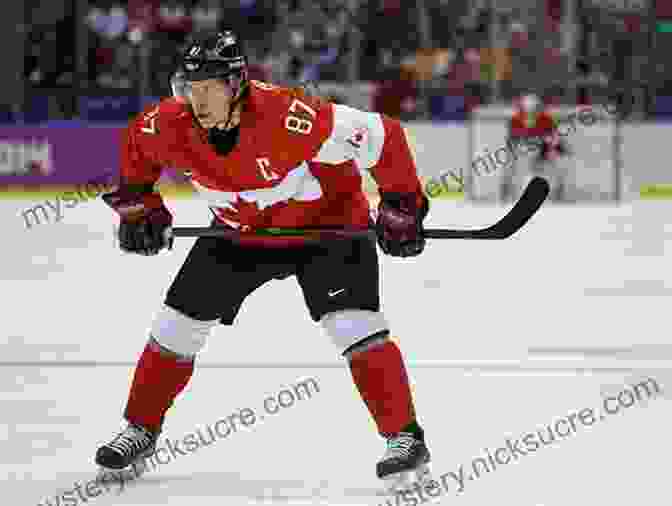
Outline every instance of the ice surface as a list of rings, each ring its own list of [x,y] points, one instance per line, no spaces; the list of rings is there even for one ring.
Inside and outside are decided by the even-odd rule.
[[[656,378],[663,389],[672,387],[672,348],[667,327],[672,274],[665,252],[672,233],[672,202],[636,202],[619,206],[545,206],[517,236],[505,241],[433,241],[418,259],[383,259],[382,304],[409,362],[420,419],[426,429],[437,475],[454,470],[515,438],[580,410],[601,405],[601,396],[646,377]],[[113,245],[111,213],[98,201],[63,210],[63,220],[26,229],[20,211],[38,201],[2,201],[3,251],[0,273],[3,298],[0,406],[0,489],[17,504],[56,504],[54,497],[94,478],[94,449],[117,430],[134,364],[144,344],[151,319],[193,240],[178,239],[174,251],[150,259],[123,255]],[[384,449],[343,365],[329,341],[309,318],[298,287],[292,279],[272,283],[250,296],[234,328],[218,327],[199,361],[200,369],[168,418],[165,436],[177,439],[248,406],[261,413],[263,399],[308,377],[316,379],[320,392],[210,446],[166,464],[135,483],[88,500],[92,504],[152,505],[350,504],[375,506],[384,503],[373,468]],[[611,504],[669,505],[669,492],[665,486],[671,415],[669,391],[660,397],[632,407],[466,484],[463,494],[450,489],[439,502],[481,505],[499,503],[535,506]],[[438,227],[483,226],[499,219],[506,207],[472,207],[459,202],[435,202],[428,225]],[[209,212],[186,201],[169,201],[181,225],[207,224]],[[59,499],[61,505],[83,503],[76,494]],[[204,287],[215,296],[223,287]]]

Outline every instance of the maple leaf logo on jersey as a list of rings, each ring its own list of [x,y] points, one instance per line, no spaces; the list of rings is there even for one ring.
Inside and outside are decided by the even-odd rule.
[[[365,132],[362,130],[357,130],[350,138],[346,139],[346,143],[347,142],[351,145],[356,148],[361,148],[361,146],[364,140],[365,136]]]
[[[208,187],[192,178],[191,183],[206,201],[219,219],[231,226],[238,228],[245,217],[240,218],[241,209],[250,217],[252,212],[248,205],[246,210],[244,203],[254,204],[257,210],[262,211],[276,204],[293,200],[305,202],[317,200],[322,197],[323,193],[320,182],[311,172],[307,162],[303,162],[291,171],[283,178],[270,169],[270,165],[266,165],[267,158],[260,158],[258,164],[259,168],[264,170],[265,176],[261,175],[268,181],[280,181],[274,187],[264,187],[239,191],[224,191]]]

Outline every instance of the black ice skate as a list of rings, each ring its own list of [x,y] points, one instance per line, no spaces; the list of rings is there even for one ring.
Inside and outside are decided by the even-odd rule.
[[[392,493],[410,489],[417,483],[422,487],[431,486],[432,479],[429,467],[430,453],[424,441],[412,433],[401,432],[387,440],[387,451],[377,466],[376,471],[378,478],[384,480],[388,491]]]
[[[137,477],[145,471],[145,458],[151,456],[155,451],[156,443],[158,435],[151,432],[140,426],[129,424],[126,429],[121,432],[110,442],[104,445],[98,449],[95,458],[96,464],[100,466],[101,471],[128,471],[132,466]]]

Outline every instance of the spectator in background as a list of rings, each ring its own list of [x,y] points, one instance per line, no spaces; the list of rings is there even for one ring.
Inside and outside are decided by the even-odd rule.
[[[28,72],[28,81],[35,86],[54,86],[60,74],[60,70],[58,66],[57,35],[55,28],[45,29],[43,27],[43,31],[34,30],[30,33],[25,67]]]
[[[292,57],[292,65],[290,78],[297,80],[313,80],[318,78],[316,71],[320,64],[319,53],[328,48],[326,41],[325,27],[329,24],[329,19],[319,5],[311,0],[303,0],[300,4],[300,8],[291,13],[287,21],[289,36],[290,53]]]
[[[405,120],[413,117],[417,111],[418,88],[412,69],[401,65],[391,67],[383,73],[374,93],[373,100],[373,111],[385,114],[394,118]]]
[[[311,33],[312,39],[305,45],[304,64],[299,80],[303,82],[321,80],[337,80],[343,77],[346,72],[344,67],[339,65],[339,58],[343,53],[347,24],[349,17],[345,7],[337,1],[325,6],[315,6],[321,11],[315,13],[315,19],[326,19],[325,25],[314,23]]]
[[[269,75],[270,81],[282,84],[289,84],[291,70],[293,63],[294,53],[290,48],[292,39],[290,23],[293,15],[293,10],[296,6],[292,4],[289,0],[278,0],[277,5],[277,13],[274,14],[274,23],[273,30],[267,33],[260,45],[263,50],[260,55],[260,61]],[[302,45],[303,39],[300,40]]]
[[[577,74],[575,82],[577,93],[577,103],[581,105],[588,105],[593,103],[593,97],[601,95],[600,90],[605,88],[609,84],[609,80],[606,74],[594,68],[591,64],[584,60],[577,61]]]
[[[155,30],[157,23],[160,0],[128,0],[128,5],[127,9],[129,21],[129,26],[128,28],[131,40],[136,43],[144,39],[147,33],[151,33]]]
[[[464,68],[465,64],[463,53],[462,51],[451,51],[448,57],[448,65],[446,65],[445,80],[445,86],[447,94],[452,95],[465,95],[465,77],[467,73]]]
[[[24,89],[16,102],[8,104],[14,118],[23,116],[25,121],[41,121],[47,118],[55,119],[71,117],[76,112],[76,99],[71,92],[75,78],[75,35],[76,19],[67,2],[57,1],[47,3],[28,0],[17,4],[13,3],[6,5],[9,10],[7,15],[11,17],[17,7],[29,9],[32,25],[16,26],[10,28],[17,31],[26,30],[21,36],[25,44],[23,53],[19,60],[23,57],[23,69],[19,70],[23,82],[16,83]],[[14,76],[7,76],[7,81],[5,101],[17,98],[17,94],[12,93]],[[10,45],[8,49],[11,53],[15,48]],[[23,114],[18,113],[25,103]],[[5,119],[10,118],[5,110]],[[11,60],[8,69],[12,71]]]
[[[384,71],[390,66],[399,65],[402,57],[419,49],[419,36],[417,23],[418,17],[414,2],[403,2],[399,0],[372,0],[364,6],[365,12],[363,16],[362,31],[365,37],[363,48],[362,79],[367,80],[376,80],[379,73]]]
[[[460,17],[464,15],[468,6],[466,1],[452,0],[434,0],[426,3],[431,30],[434,46],[441,48],[455,48],[457,28]]]
[[[110,40],[120,39],[126,32],[128,27],[128,18],[126,8],[123,2],[117,1],[110,7],[107,17],[107,24],[105,34]]]
[[[187,35],[192,31],[192,20],[184,3],[180,0],[163,0],[158,11],[158,31],[170,40],[179,45],[183,44]]]
[[[528,46],[529,42],[529,37],[528,30],[526,25],[521,19],[513,18],[509,25],[510,41],[510,46],[513,51],[517,50],[522,49]]]
[[[463,65],[465,88],[465,103],[468,111],[481,104],[485,103],[489,96],[489,87],[487,83],[482,80],[484,76],[481,67],[481,53],[478,49],[472,48],[468,48],[464,50],[463,56],[464,66]]]
[[[613,39],[611,51],[614,56],[614,67],[612,75],[613,80],[620,84],[621,86],[625,86],[626,81],[631,80],[631,75],[633,52],[633,38],[630,32],[630,24],[625,20],[617,23],[616,28],[616,33]]]
[[[94,48],[93,59],[89,65],[94,68],[93,82],[103,87],[127,89],[133,87],[133,50],[126,36],[128,28],[128,14],[125,6],[122,2],[116,1],[109,3],[109,8],[105,9],[101,6],[93,6],[88,13],[86,20],[90,30],[90,46]]]
[[[31,31],[28,35],[28,46],[24,66],[26,79],[34,86],[49,87],[71,86],[73,82],[75,45],[74,35],[75,29],[74,17],[70,15],[58,20],[52,24],[44,26],[36,25],[31,27]]]
[[[192,24],[192,28],[194,32],[205,31],[213,31],[218,29],[221,27],[223,12],[221,0],[200,0],[191,11]]]
[[[277,21],[275,14],[276,7],[274,1],[270,0],[227,0],[224,6],[224,21],[227,27],[234,29],[239,33],[242,39],[246,41],[260,41],[266,39],[274,32]]]
[[[152,43],[150,78],[150,87],[153,94],[162,96],[170,93],[169,82],[177,64],[177,54],[194,27],[191,12],[187,7],[186,1],[176,0],[162,0],[156,11],[155,27],[151,35]]]
[[[492,11],[488,8],[483,8],[476,11],[469,12],[460,19],[459,26],[460,32],[464,38],[464,48],[473,48],[480,47],[489,42],[489,29],[492,16]]]
[[[546,0],[546,20],[547,30],[555,32],[559,31],[562,19],[563,13],[563,4],[564,0]]]

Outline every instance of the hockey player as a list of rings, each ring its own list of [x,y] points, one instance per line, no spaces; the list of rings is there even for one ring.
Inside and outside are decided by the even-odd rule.
[[[515,161],[504,175],[502,186],[503,201],[514,200],[533,176],[542,176],[548,181],[551,188],[550,199],[558,201],[564,200],[566,183],[566,168],[558,162],[559,158],[566,156],[570,153],[568,145],[559,133],[556,123],[552,115],[544,106],[543,102],[535,94],[529,94],[521,97],[518,106],[509,123],[509,139],[507,144],[512,146],[511,150],[517,154],[513,157]],[[518,157],[519,154],[532,156],[526,156]]]
[[[263,237],[253,232],[262,227],[307,227],[311,226],[368,227],[371,219],[359,169],[370,171],[380,187],[380,201],[375,225],[378,243],[385,254],[402,257],[419,255],[424,249],[423,221],[429,209],[401,123],[385,116],[327,102],[302,92],[248,79],[244,53],[234,32],[198,36],[187,48],[172,83],[174,96],[163,100],[130,122],[123,144],[120,188],[105,195],[103,200],[119,214],[119,244],[124,251],[150,256],[172,246],[170,228],[174,219],[154,186],[164,167],[180,167],[190,172],[193,184],[214,214],[212,226],[237,229],[240,239],[198,238],[172,284],[150,330],[149,338],[137,364],[124,413],[126,428],[96,452],[95,462],[103,468],[120,470],[153,453],[166,413],[193,375],[194,360],[217,324],[232,325],[243,300],[266,281],[296,276],[312,319],[320,324],[347,362],[355,384],[380,433],[387,441],[387,450],[375,469],[378,477],[391,481],[426,474],[430,456],[415,410],[404,361],[379,305],[379,267],[375,239],[344,239],[316,244],[297,237]]]

